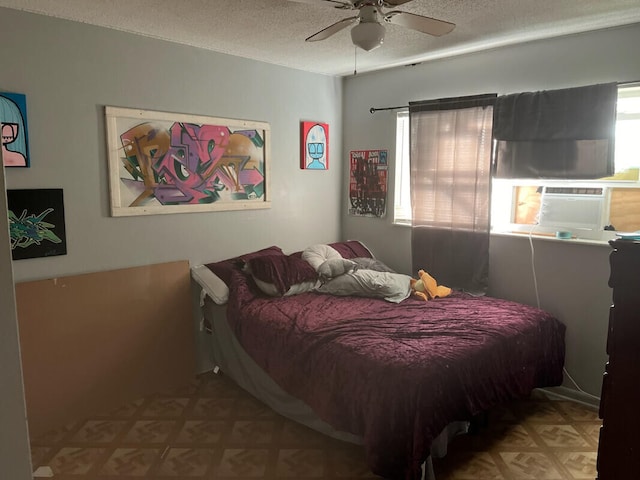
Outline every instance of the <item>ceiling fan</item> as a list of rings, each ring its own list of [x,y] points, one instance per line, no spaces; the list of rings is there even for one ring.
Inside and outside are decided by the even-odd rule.
[[[303,3],[328,3],[339,9],[359,11],[358,15],[343,19],[306,38],[307,42],[321,41],[351,25],[356,24],[351,30],[352,43],[366,51],[372,50],[382,45],[384,39],[385,29],[382,23],[388,23],[398,25],[434,36],[439,36],[449,33],[455,28],[455,24],[445,21],[398,10],[384,11],[383,9],[393,8],[413,0],[307,0]]]

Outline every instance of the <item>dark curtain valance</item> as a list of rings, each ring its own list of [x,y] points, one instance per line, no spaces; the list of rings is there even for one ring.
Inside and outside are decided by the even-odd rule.
[[[583,87],[546,91],[520,93],[498,97],[494,109],[493,135],[496,142],[495,156],[496,178],[555,178],[578,179],[598,178],[614,174],[613,162],[617,97],[617,83],[608,83]]]
[[[458,97],[454,97],[413,102],[409,102],[409,112],[434,111],[461,109],[493,105],[497,97],[497,94],[483,94],[481,95]]]
[[[526,141],[533,140],[588,140],[609,138],[614,134],[617,98],[617,83],[611,83],[548,91],[527,92],[501,96],[495,101],[493,130],[494,138],[501,140]]]

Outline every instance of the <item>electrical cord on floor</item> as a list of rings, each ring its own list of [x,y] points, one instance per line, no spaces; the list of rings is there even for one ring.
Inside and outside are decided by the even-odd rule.
[[[535,251],[532,238],[533,238],[533,232],[537,225],[535,222],[529,232],[529,241],[531,253],[531,264],[533,279],[535,293],[536,297],[537,306],[540,310],[540,302],[535,265]],[[600,401],[600,397],[589,393],[583,390],[577,383],[569,373],[563,365],[563,372],[568,378],[577,390],[583,394],[599,401]]]
[[[529,233],[529,241],[531,253],[531,264],[533,279],[535,293],[536,297],[537,306],[540,310],[540,303],[535,266],[535,252],[532,239],[534,229],[538,224],[534,223]]]
[[[566,369],[567,368],[563,367],[563,370],[566,375],[577,390],[583,394],[599,401],[600,401],[600,397],[589,393],[583,390],[576,382]]]

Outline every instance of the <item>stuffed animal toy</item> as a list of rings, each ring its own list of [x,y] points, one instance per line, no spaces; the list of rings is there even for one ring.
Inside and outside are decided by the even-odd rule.
[[[421,269],[418,273],[419,279],[411,279],[410,283],[411,285],[412,295],[427,301],[436,298],[446,297],[451,294],[451,288],[442,285],[438,285],[435,279],[425,271]]]

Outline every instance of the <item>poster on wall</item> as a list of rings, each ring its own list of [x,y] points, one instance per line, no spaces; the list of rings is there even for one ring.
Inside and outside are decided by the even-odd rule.
[[[306,121],[301,122],[301,149],[300,168],[310,170],[328,170],[329,166],[329,125],[325,123]]]
[[[269,173],[270,128],[268,123],[192,115],[111,107],[105,107],[106,118],[111,207],[111,216],[122,216],[270,208]]]
[[[7,195],[10,241],[13,260],[62,255],[67,255],[63,195],[63,189],[8,189]]]
[[[348,213],[355,216],[384,217],[386,212],[388,172],[387,150],[358,150],[350,152],[350,171],[349,204]]]
[[[0,92],[0,126],[2,130],[2,153],[3,163],[5,167],[30,167],[30,160],[28,146],[28,134],[26,104],[26,96],[23,94],[4,92]]]

